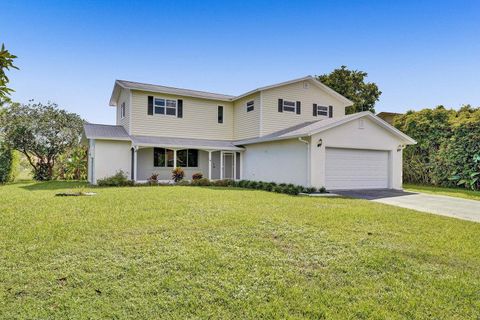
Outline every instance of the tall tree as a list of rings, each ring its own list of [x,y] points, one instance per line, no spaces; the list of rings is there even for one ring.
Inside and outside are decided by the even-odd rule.
[[[365,82],[365,78],[369,75],[365,72],[357,70],[349,70],[346,66],[342,66],[334,70],[330,73],[321,75],[315,77],[321,82],[354,102],[354,104],[346,109],[346,113],[349,114],[364,111],[368,111],[375,112],[374,107],[375,104],[379,99],[381,92],[376,84],[371,82]]]
[[[13,60],[17,58],[14,54],[13,56],[7,49],[6,51],[5,47],[3,43],[0,50],[0,105],[3,100],[8,100],[8,95],[15,90],[8,87],[7,86],[9,79],[6,74],[5,70],[10,70],[10,68],[19,69],[13,64]]]
[[[57,104],[51,103],[45,105],[38,103],[32,103],[24,105],[13,103],[7,106],[1,115],[0,122],[0,127],[6,143],[11,147],[23,153],[28,160],[33,169],[35,180],[50,180],[53,175],[53,169],[58,156],[78,144],[80,140],[82,131],[83,123],[82,119],[76,114],[67,112],[58,108]]]

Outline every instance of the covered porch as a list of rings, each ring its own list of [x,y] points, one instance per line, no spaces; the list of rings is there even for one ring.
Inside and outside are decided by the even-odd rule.
[[[235,146],[229,141],[156,137],[144,136],[133,136],[131,152],[131,179],[137,182],[143,182],[148,181],[153,174],[158,174],[158,181],[171,181],[172,170],[177,167],[181,167],[185,173],[184,179],[191,180],[194,173],[201,173],[203,177],[211,180],[226,179],[231,179],[235,180],[242,179],[242,172],[243,148]]]

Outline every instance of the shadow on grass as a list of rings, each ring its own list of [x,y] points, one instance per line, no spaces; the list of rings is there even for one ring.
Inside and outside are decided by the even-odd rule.
[[[20,187],[28,191],[51,190],[70,189],[74,188],[83,187],[89,187],[88,182],[84,181],[47,181],[43,182],[31,181],[31,183]],[[23,184],[27,181],[19,182]]]

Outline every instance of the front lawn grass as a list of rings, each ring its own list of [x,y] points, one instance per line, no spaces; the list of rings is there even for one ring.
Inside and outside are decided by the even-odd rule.
[[[54,197],[55,193],[86,186],[82,183],[48,182],[0,186],[0,319],[119,319],[188,318],[243,319],[300,318],[323,319],[479,319],[480,312],[480,224],[433,215],[356,199],[300,197],[251,190],[171,186],[167,187],[95,188],[96,197]]]
[[[403,186],[406,191],[421,192],[433,194],[450,196],[455,197],[468,199],[473,200],[480,200],[480,191],[475,191],[462,188],[453,188],[439,187],[422,185],[410,184],[404,184]]]

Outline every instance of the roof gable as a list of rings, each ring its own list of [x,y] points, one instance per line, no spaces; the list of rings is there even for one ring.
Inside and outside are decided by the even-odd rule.
[[[338,118],[330,118],[313,122],[308,122],[298,125],[261,137],[237,141],[236,144],[240,145],[245,144],[244,145],[271,141],[290,139],[309,136],[334,128],[363,117],[367,117],[373,121],[373,122],[396,136],[397,136],[407,144],[416,144],[416,141],[397,129],[368,111],[362,112]]]

